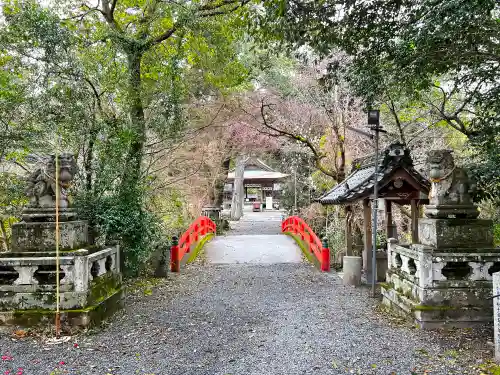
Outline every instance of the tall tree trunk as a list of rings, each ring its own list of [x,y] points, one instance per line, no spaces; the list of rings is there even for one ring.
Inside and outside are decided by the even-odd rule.
[[[84,157],[85,182],[85,188],[87,193],[90,193],[92,189],[93,168],[92,163],[93,165],[93,159],[94,147],[96,139],[96,133],[97,133],[94,129],[90,134],[90,138],[88,142],[88,146],[86,155]]]
[[[222,161],[222,167],[221,178],[217,181],[216,188],[215,206],[220,207],[223,205],[224,193],[224,188],[227,177],[229,171],[230,163],[230,157],[227,158]]]
[[[231,210],[231,220],[239,220],[243,214],[243,208],[244,178],[245,158],[239,155],[236,159],[236,163],[234,185]]]
[[[128,53],[129,83],[128,91],[129,111],[131,125],[132,139],[126,161],[126,169],[122,183],[122,193],[127,194],[127,190],[138,187],[140,177],[146,137],[146,133],[144,109],[141,97],[141,65],[142,55],[139,53]]]

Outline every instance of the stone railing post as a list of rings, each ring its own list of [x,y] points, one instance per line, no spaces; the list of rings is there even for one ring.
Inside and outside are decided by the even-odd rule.
[[[88,250],[84,249],[81,249],[74,252],[75,257],[74,264],[74,284],[75,292],[85,292],[88,290],[89,274],[88,260],[86,256],[88,255]]]
[[[389,238],[387,244],[387,253],[388,269],[391,269],[392,267],[393,251],[394,247],[398,244],[398,240],[394,238]]]
[[[121,259],[120,254],[121,248],[120,250],[120,246],[118,243],[115,245],[116,249],[116,258],[115,256],[116,261],[115,268],[116,266],[116,271],[117,273],[121,273]]]
[[[495,354],[495,360],[500,363],[500,272],[496,272],[492,274],[493,278],[493,302],[494,324],[494,332]]]
[[[418,258],[418,271],[419,285],[421,289],[421,298],[424,298],[423,288],[428,288],[432,287],[435,279],[434,271],[435,272],[434,268],[441,268],[446,264],[437,264],[433,263],[432,249],[423,246],[417,245],[413,246],[419,247]]]
[[[160,252],[160,259],[159,259],[157,267],[155,271],[155,277],[159,278],[163,278],[167,277],[168,271],[168,262],[170,258],[168,245],[164,247],[161,247]]]

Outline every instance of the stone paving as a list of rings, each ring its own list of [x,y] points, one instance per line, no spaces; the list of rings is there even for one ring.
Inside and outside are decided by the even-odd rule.
[[[230,222],[231,231],[227,235],[217,237],[205,246],[205,253],[208,262],[214,264],[236,264],[240,263],[259,264],[298,263],[302,262],[302,255],[294,240],[287,236],[282,235],[280,227],[282,211],[251,212],[247,207],[241,220],[236,222]]]
[[[377,313],[378,300],[370,298],[368,289],[345,287],[334,273],[322,273],[307,263],[257,264],[214,264],[202,256],[198,261],[153,287],[146,285],[127,296],[124,310],[111,319],[105,327],[94,330],[93,334],[80,334],[65,344],[50,346],[35,336],[14,340],[7,335],[0,336],[1,355],[0,374],[13,374],[154,375],[299,375],[303,374],[456,375],[479,374],[478,366],[484,358],[491,358],[492,352],[486,343],[491,337],[491,331],[482,332],[479,340],[471,330],[447,337],[439,333],[416,330],[411,324],[394,324],[393,318]],[[263,232],[270,236],[279,237],[279,221],[273,213],[259,216],[256,212],[235,225],[227,237],[247,231],[244,243],[259,242]],[[262,243],[262,250],[276,251],[274,247]]]
[[[270,235],[279,235],[281,231],[280,223],[281,224],[282,217],[285,213],[280,210],[265,210],[262,212],[253,212],[251,206],[244,206],[244,216],[238,221],[230,222],[231,231],[230,232],[231,235],[238,235],[242,234],[247,235],[261,235],[265,234]]]

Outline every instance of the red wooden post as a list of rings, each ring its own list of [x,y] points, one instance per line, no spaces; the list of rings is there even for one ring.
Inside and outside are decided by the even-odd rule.
[[[321,259],[321,271],[328,272],[330,271],[330,251],[328,247],[328,242],[326,237],[324,237],[322,242]]]
[[[179,252],[178,239],[175,235],[172,239],[171,254],[170,253],[171,263],[171,272],[180,272],[180,259]]]
[[[207,220],[203,217],[202,219],[201,217],[200,223],[201,235],[204,236],[206,234]]]
[[[182,246],[185,248],[185,253],[189,253],[192,241],[192,233],[191,229],[192,228],[188,229],[187,237],[183,244],[181,241]]]
[[[199,224],[195,224],[194,230],[195,238],[195,242],[197,242],[199,238],[199,232],[200,228]]]

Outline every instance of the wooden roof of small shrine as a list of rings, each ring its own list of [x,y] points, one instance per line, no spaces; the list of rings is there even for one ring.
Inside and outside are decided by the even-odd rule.
[[[394,200],[398,200],[402,204],[407,204],[413,199],[426,199],[426,195],[429,193],[430,185],[429,181],[414,168],[413,162],[408,149],[400,143],[394,143],[387,147],[379,156],[377,179],[379,191],[379,197]],[[372,198],[374,191],[375,154],[353,161],[353,167],[351,172],[347,178],[317,200],[323,204],[349,204],[367,198]]]

